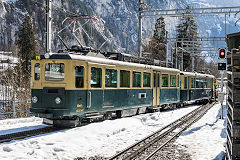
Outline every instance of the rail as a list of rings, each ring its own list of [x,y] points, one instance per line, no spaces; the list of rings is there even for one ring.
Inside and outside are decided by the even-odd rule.
[[[110,160],[115,160],[124,159],[128,160],[137,159],[149,159],[153,157],[165,146],[175,138],[180,135],[180,134],[203,116],[215,103],[212,104],[202,105],[196,109],[177,120],[166,126],[157,131],[136,143],[125,149],[121,151],[113,156],[108,159]]]
[[[38,135],[42,134],[49,133],[65,129],[66,128],[58,128],[51,126],[46,126],[48,127],[41,128],[30,130],[19,132],[9,134],[1,135],[0,136],[0,143],[9,142],[13,140],[22,139],[29,137]]]

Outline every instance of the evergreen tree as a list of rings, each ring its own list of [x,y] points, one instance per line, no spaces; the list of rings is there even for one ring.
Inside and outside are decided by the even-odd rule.
[[[166,49],[165,45],[166,41],[166,34],[164,18],[163,17],[159,17],[161,18],[158,18],[156,23],[155,26],[154,34],[151,41],[150,41],[148,45],[143,46],[144,52],[152,53],[150,55],[151,59],[152,58],[160,60],[165,61],[166,53]]]
[[[190,67],[191,61],[191,53],[193,53],[198,54],[196,53],[198,49],[200,44],[197,42],[196,42],[198,37],[197,26],[194,17],[190,15],[185,15],[185,16],[181,18],[181,23],[177,25],[177,35],[176,39],[178,42],[177,41],[178,53],[176,54],[180,55],[179,54],[183,53],[183,70],[186,71],[184,70],[190,71],[191,65]],[[190,7],[185,8],[187,9],[186,14],[191,14]],[[179,42],[180,41],[182,42]],[[193,41],[195,42],[192,42]]]
[[[23,72],[28,78],[30,75],[30,71],[31,59],[35,54],[36,56],[36,49],[35,32],[33,26],[32,21],[30,16],[26,16],[22,24],[19,29],[19,33],[17,43],[19,50],[18,55],[21,65],[22,65]]]

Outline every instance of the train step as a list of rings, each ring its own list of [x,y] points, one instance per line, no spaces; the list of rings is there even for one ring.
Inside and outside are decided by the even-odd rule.
[[[89,112],[85,113],[86,118],[87,117],[98,116],[101,114],[98,112]]]
[[[92,116],[86,117],[87,121],[91,122],[102,121],[104,119],[103,115],[94,115],[96,116]]]

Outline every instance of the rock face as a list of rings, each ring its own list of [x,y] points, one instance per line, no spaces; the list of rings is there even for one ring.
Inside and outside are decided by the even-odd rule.
[[[90,15],[98,17],[97,21],[92,20],[83,26],[84,30],[82,30],[77,35],[81,43],[92,47],[98,50],[101,46],[101,50],[127,52],[132,54],[137,52],[138,13],[138,0],[53,0],[53,50],[56,51],[59,49],[63,48],[63,46],[57,37],[57,32],[67,25],[71,23],[70,21],[65,21],[63,25],[62,23],[67,16],[72,16],[74,12],[80,15]],[[16,39],[19,25],[22,23],[24,16],[28,14],[32,16],[36,30],[38,43],[40,52],[44,51],[45,35],[45,0],[0,0],[0,49],[5,50],[11,46],[14,46]],[[201,35],[202,36],[219,36],[223,34],[224,29],[223,17],[216,17],[204,18],[197,18]],[[186,6],[186,2],[183,0],[153,0],[155,1],[145,0],[148,5],[148,7],[160,9],[173,8],[182,8]],[[144,28],[143,32],[145,38],[151,36],[154,28],[154,24],[157,17],[154,19],[145,19],[143,24]],[[60,34],[69,46],[74,45],[77,43],[71,33],[71,30],[67,29],[60,33]],[[178,20],[173,18],[166,18],[167,29],[171,34],[175,34],[174,31]],[[189,0],[196,8],[202,5],[203,1],[206,7],[208,3],[203,0],[200,2]],[[83,20],[77,20],[83,25],[85,21]],[[234,22],[230,21],[229,24],[234,26]],[[88,36],[93,38],[89,40]]]

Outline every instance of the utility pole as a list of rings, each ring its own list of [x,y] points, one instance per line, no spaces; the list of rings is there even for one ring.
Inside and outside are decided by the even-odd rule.
[[[192,63],[192,72],[194,72],[194,55],[195,54],[191,53]]]
[[[166,67],[168,67],[168,31],[166,31],[166,42],[165,40],[166,48]]]
[[[51,53],[51,48],[52,34],[51,30],[52,24],[52,0],[46,0],[46,43],[45,47],[46,49],[46,53]]]
[[[138,19],[139,17],[139,21],[138,36],[138,45],[139,57],[142,57],[142,21],[143,15],[142,17],[142,12],[144,8],[143,9],[144,5],[144,0],[139,0],[138,8],[139,10],[139,15]]]

